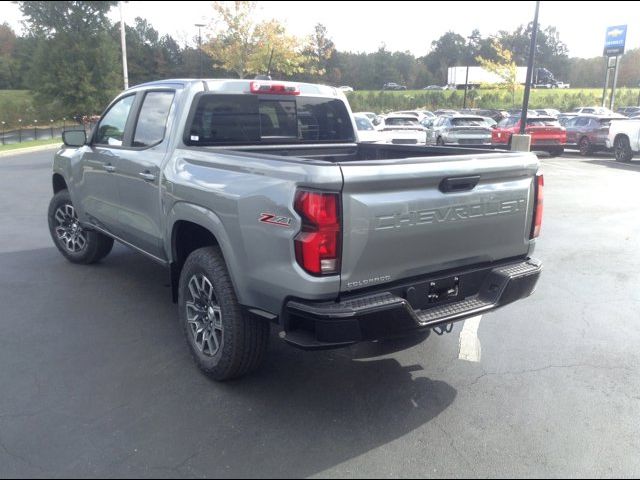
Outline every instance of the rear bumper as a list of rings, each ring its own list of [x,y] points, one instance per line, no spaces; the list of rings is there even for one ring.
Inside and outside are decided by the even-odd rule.
[[[344,297],[340,302],[321,302],[289,301],[285,306],[286,328],[283,337],[286,342],[296,347],[309,350],[341,347],[364,341],[371,341],[423,331],[441,324],[459,321],[500,307],[531,295],[534,290],[542,269],[541,262],[534,259],[509,263],[497,266],[450,273],[446,275],[422,278],[406,284],[395,286],[386,290]],[[429,286],[453,277],[459,285],[460,294],[452,301],[436,303],[426,308],[414,308],[428,292]]]

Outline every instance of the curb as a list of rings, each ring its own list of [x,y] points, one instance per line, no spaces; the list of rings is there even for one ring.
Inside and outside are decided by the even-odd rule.
[[[50,150],[59,149],[62,144],[62,140],[59,145],[56,143],[54,144],[37,146],[20,149],[16,149],[3,152],[0,152],[0,158],[16,155],[29,153]]]

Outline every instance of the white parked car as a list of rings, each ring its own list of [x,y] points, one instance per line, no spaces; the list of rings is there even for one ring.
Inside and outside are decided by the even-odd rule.
[[[342,86],[338,87],[338,89],[344,92],[353,92],[354,90],[354,88],[349,86]]]
[[[605,142],[606,148],[613,148],[616,160],[620,162],[629,162],[636,155],[640,153],[640,119],[631,118],[625,121],[612,121],[609,129],[609,133]]]
[[[379,115],[373,112],[354,112],[354,115],[359,116],[366,116],[372,123]]]
[[[400,144],[426,144],[426,129],[420,123],[415,115],[389,114],[384,118],[382,131],[389,143]]]
[[[386,141],[385,135],[380,131],[376,129],[367,115],[356,113],[354,117],[356,124],[358,140],[362,143],[380,143]]]

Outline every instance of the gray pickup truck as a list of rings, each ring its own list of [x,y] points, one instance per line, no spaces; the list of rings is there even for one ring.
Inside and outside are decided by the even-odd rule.
[[[54,194],[48,214],[51,235],[60,252],[73,263],[87,264],[103,260],[117,240],[169,268],[173,295],[188,344],[198,366],[217,381],[237,377],[258,367],[267,349],[271,323],[277,325],[282,340],[301,349],[333,348],[428,332],[531,295],[542,268],[531,256],[541,225],[543,181],[535,155],[460,148],[358,143],[354,119],[344,95],[333,87],[272,81],[226,80],[167,80],[137,86],[120,94],[108,107],[88,139],[84,131],[65,131],[64,145],[54,156],[52,181]]]

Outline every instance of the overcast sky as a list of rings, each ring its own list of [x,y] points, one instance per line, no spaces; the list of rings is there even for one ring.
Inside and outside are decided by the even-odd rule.
[[[291,33],[301,36],[310,34],[315,23],[324,23],[338,50],[364,52],[375,51],[383,43],[391,50],[409,51],[418,57],[428,53],[431,42],[450,29],[467,37],[475,27],[479,29],[484,37],[502,30],[510,30],[533,19],[535,1],[493,2],[489,1],[477,2],[404,2],[400,1],[336,2],[301,1],[295,2],[258,2],[260,15],[265,18],[276,18],[285,24]],[[607,1],[579,2],[541,1],[540,21],[543,26],[553,25],[558,28],[561,38],[568,46],[570,55],[587,58],[602,55],[606,27],[630,23],[626,49],[640,48],[640,25],[632,23],[640,17],[640,2]],[[132,22],[136,16],[145,17],[160,33],[169,33],[181,43],[191,41],[197,33],[196,23],[209,23],[214,19],[211,2],[184,1],[178,2],[150,2],[132,1],[125,4],[125,22]],[[0,5],[0,22],[6,21],[19,30],[21,17],[18,7],[10,2],[2,1]],[[118,19],[117,9],[113,10],[112,17]]]

